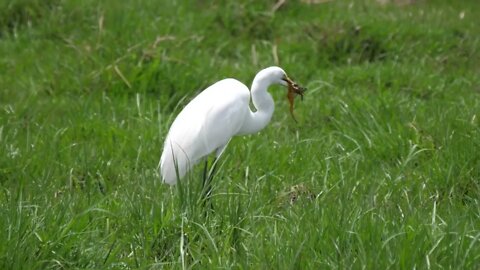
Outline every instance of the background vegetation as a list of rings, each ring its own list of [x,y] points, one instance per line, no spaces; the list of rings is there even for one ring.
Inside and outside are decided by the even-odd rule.
[[[478,269],[480,260],[480,141],[479,112],[480,104],[479,1],[354,1],[287,1],[275,8],[275,1],[133,1],[1,0],[0,5],[0,269],[80,269],[183,268],[290,269],[311,268]],[[304,101],[296,103],[298,125],[290,117],[284,88],[272,87],[277,109],[270,125],[258,135],[234,138],[222,158],[214,184],[214,211],[205,215],[197,196],[201,183],[201,167],[182,185],[173,189],[161,184],[156,169],[167,130],[176,113],[200,90],[225,77],[234,77],[248,84],[259,69],[277,64],[309,89]]]

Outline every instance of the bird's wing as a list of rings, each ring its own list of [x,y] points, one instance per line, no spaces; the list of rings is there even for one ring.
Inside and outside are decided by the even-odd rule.
[[[237,80],[230,79],[220,81],[206,89],[191,101],[181,112],[174,121],[167,136],[164,147],[161,160],[161,169],[165,182],[174,184],[177,178],[175,166],[175,162],[178,169],[178,173],[180,178],[196,163],[202,158],[227,144],[231,137],[235,135],[241,127],[246,116],[250,111],[248,106],[250,95],[248,88]]]

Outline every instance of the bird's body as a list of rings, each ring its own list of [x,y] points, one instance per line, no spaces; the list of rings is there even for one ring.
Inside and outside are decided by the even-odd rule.
[[[250,95],[248,88],[240,82],[233,79],[226,79],[216,83],[203,91],[182,110],[173,123],[167,136],[161,160],[161,170],[164,181],[170,184],[175,184],[177,179],[177,174],[175,164],[177,165],[180,178],[194,165],[202,158],[215,151],[219,154],[233,136],[238,133],[243,123],[243,116],[247,113]],[[214,100],[222,100],[222,103],[215,103]]]
[[[251,91],[242,83],[234,79],[224,79],[212,85],[203,91],[197,96],[181,111],[172,124],[166,138],[160,162],[160,169],[162,177],[165,183],[174,184],[186,174],[192,166],[209,154],[215,152],[218,158],[232,137],[238,135],[256,133],[267,125],[271,118],[274,108],[273,99],[266,89],[273,83],[286,84],[288,78],[283,70],[277,67],[270,67],[259,72],[253,82]],[[251,96],[256,111],[252,112],[249,105]]]

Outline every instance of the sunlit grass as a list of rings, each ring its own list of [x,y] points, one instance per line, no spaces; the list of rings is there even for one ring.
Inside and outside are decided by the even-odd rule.
[[[480,154],[479,114],[480,103],[478,6],[477,2],[419,1],[413,5],[381,5],[374,1],[333,1],[316,5],[291,0],[272,13],[273,3],[254,1],[224,3],[199,1],[191,3],[92,1],[15,1],[0,3],[0,165],[0,269],[78,268],[82,269],[167,268],[323,269],[327,268],[476,269],[480,260]],[[197,92],[223,77],[236,77],[248,85],[261,67],[279,64],[296,80],[308,87],[304,102],[296,102],[297,125],[290,116],[283,88],[271,87],[277,105],[271,124],[259,134],[233,139],[218,164],[219,168],[213,183],[213,210],[205,214],[200,193],[203,164],[199,165],[180,186],[171,188],[161,183],[157,170],[164,137],[173,118]]]

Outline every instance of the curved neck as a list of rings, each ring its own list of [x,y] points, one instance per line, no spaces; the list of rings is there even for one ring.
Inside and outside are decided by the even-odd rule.
[[[258,132],[262,129],[269,123],[274,111],[274,102],[272,97],[267,90],[271,83],[270,81],[260,78],[256,77],[252,83],[251,92],[251,98],[256,110],[255,112],[250,111],[243,124],[238,134],[250,134]]]

